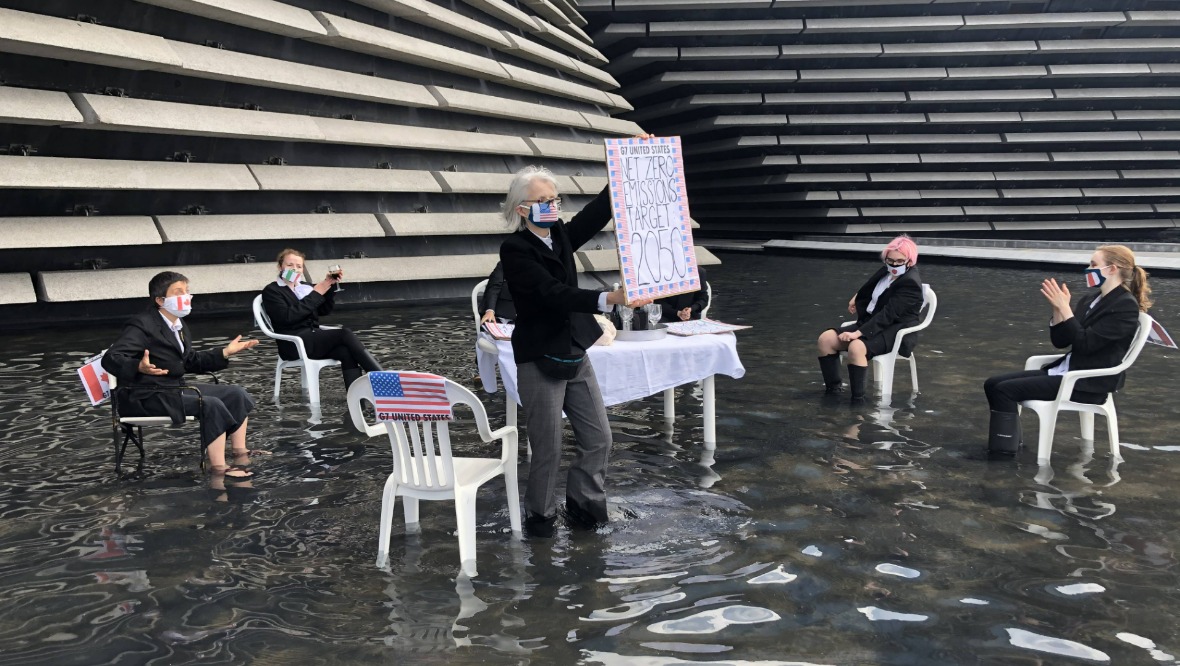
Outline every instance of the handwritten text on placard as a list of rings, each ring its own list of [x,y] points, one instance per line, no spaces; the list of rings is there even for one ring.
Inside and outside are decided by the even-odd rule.
[[[606,140],[608,169],[623,281],[629,301],[639,298],[655,298],[700,290],[683,178],[683,166],[679,136],[652,139],[610,139]]]

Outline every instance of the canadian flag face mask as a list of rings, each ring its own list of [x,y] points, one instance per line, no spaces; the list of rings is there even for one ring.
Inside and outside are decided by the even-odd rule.
[[[192,295],[182,295],[180,296],[171,296],[164,299],[163,309],[174,316],[182,318],[188,315],[191,311]]]

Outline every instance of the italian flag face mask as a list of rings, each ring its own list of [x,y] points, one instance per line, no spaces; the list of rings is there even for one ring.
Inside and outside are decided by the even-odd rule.
[[[280,272],[280,279],[289,284],[298,284],[301,274],[301,272],[295,269],[286,269]]]

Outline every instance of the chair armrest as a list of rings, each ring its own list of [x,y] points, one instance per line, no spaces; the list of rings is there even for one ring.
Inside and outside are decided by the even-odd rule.
[[[199,412],[203,407],[203,396],[200,390],[193,386],[171,386],[149,385],[136,385],[121,385],[112,391],[111,399],[112,413],[112,421],[113,425],[117,423],[119,419],[118,410],[118,401],[114,393],[120,391],[168,392],[179,392],[190,391],[196,394]]]
[[[895,342],[891,353],[895,354],[899,354],[901,344],[905,336],[910,333],[920,331],[927,327],[926,322],[921,322],[914,326],[898,330],[895,335]]]
[[[1125,370],[1117,366],[1109,368],[1102,368],[1085,370],[1069,371],[1062,376],[1062,381],[1059,389],[1058,400],[1070,400],[1077,380],[1094,377],[1110,376],[1119,374]]]
[[[1026,361],[1024,369],[1026,370],[1037,370],[1046,364],[1061,357],[1063,354],[1051,354],[1047,355],[1036,355],[1029,357]]]
[[[504,464],[510,464],[515,465],[517,460],[519,443],[518,440],[518,432],[516,426],[506,426],[491,433],[491,436],[484,441],[490,441],[498,438],[502,441],[501,460]]]
[[[275,332],[264,333],[272,339],[291,342],[296,345],[298,354],[300,360],[307,360],[308,358],[304,341],[298,336],[282,334]]]
[[[325,330],[337,330],[342,328],[342,326],[336,325],[320,325],[319,328]]]
[[[852,325],[856,323],[856,320],[851,320],[847,321],[841,322],[841,327]]]

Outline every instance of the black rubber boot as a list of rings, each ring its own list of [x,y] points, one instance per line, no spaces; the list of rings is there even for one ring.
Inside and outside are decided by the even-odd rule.
[[[342,368],[342,374],[343,374],[346,392],[353,382],[360,378],[365,373],[362,369],[358,367],[354,368]]]
[[[843,383],[841,378],[839,354],[830,354],[830,355],[818,357],[819,363],[825,386],[825,394],[831,395],[843,392]]]
[[[356,359],[358,363],[365,372],[372,372],[381,371],[382,367],[370,353],[366,349],[360,358]]]
[[[1020,418],[1018,413],[997,411],[992,410],[990,414],[988,446],[989,451],[993,453],[999,453],[1012,455],[1018,453],[1021,443],[1021,435]]]
[[[848,368],[851,399],[851,404],[862,404],[866,403],[865,392],[866,378],[868,370],[868,366],[860,366],[849,364]]]

